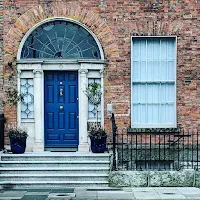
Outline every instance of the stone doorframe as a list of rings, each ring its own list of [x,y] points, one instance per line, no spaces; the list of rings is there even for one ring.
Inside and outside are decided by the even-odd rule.
[[[88,84],[88,78],[101,78],[102,97],[101,104],[102,102],[101,111],[101,122],[103,127],[104,121],[103,88],[103,80],[104,60],[93,61],[89,60],[76,60],[72,61],[68,60],[46,61],[24,61],[26,60],[21,61],[19,60],[17,64],[18,76],[18,91],[20,91],[20,78],[33,78],[34,82],[34,119],[21,119],[21,105],[19,101],[17,111],[17,117],[18,125],[26,128],[28,132],[29,136],[27,143],[27,151],[31,151],[38,152],[44,151],[44,88],[44,70],[69,71],[78,71],[78,82],[79,90],[78,88],[79,108],[79,140],[78,151],[89,152],[88,134],[87,130],[88,116],[88,99],[85,93],[86,88]]]

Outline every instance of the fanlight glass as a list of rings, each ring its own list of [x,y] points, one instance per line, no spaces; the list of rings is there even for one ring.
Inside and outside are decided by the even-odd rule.
[[[78,25],[71,22],[60,20],[55,21],[47,22],[34,30],[28,37],[23,47],[21,54],[21,59],[29,59],[33,58],[44,59],[101,59],[100,52],[97,44],[92,35],[82,27]]]

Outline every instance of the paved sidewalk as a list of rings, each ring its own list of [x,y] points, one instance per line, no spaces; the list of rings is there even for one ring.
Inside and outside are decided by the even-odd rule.
[[[11,190],[7,189],[3,190],[0,190],[0,200],[64,200],[68,199],[75,200],[133,200],[131,199],[140,200],[183,200],[187,199],[194,200],[200,200],[200,189],[191,187],[192,188],[186,187],[156,187],[148,187],[143,188],[77,188],[55,189],[16,189]]]

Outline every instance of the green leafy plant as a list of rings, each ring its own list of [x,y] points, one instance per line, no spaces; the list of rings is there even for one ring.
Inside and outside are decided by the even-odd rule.
[[[26,131],[21,128],[17,127],[13,127],[9,129],[8,134],[9,137],[14,137],[23,138],[23,137],[27,138],[28,136],[27,131]]]
[[[107,136],[107,134],[104,129],[100,126],[98,126],[95,122],[93,126],[92,125],[89,131],[89,136],[96,138],[94,139],[99,139],[103,137]]]
[[[17,105],[18,102],[23,100],[23,96],[22,95],[18,93],[17,89],[13,88],[10,87],[10,89],[9,87],[6,93],[7,95],[6,104],[4,101],[4,104],[13,105]]]
[[[88,92],[90,92],[93,96],[98,94],[99,93],[101,89],[101,85],[99,83],[95,82],[91,83],[88,85]]]
[[[86,95],[87,95],[90,102],[91,103],[97,106],[101,101],[101,94],[102,96],[101,89],[101,85],[99,83],[95,82],[91,83],[88,86],[88,88],[86,88]]]

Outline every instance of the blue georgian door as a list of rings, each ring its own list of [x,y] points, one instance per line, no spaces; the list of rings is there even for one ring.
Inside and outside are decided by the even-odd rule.
[[[49,71],[45,72],[44,93],[44,100],[45,106],[44,104],[45,136],[45,147],[78,147],[78,137],[79,139],[78,130],[78,77],[77,72],[55,71]]]

